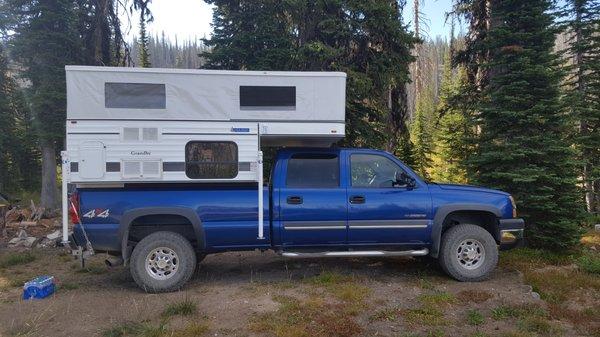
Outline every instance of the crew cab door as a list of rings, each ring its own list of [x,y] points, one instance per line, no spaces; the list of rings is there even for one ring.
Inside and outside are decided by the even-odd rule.
[[[348,244],[366,246],[370,245],[411,246],[429,242],[431,226],[431,198],[426,184],[417,179],[415,186],[399,185],[396,179],[403,172],[413,177],[413,173],[403,167],[397,159],[392,156],[382,153],[350,152],[345,156],[349,171],[348,178]]]
[[[346,244],[347,224],[347,213],[346,190],[341,184],[339,152],[319,152],[291,153],[281,169],[282,174],[279,183],[281,187],[279,196],[281,225],[280,229],[283,246],[291,247],[306,246],[333,246]]]

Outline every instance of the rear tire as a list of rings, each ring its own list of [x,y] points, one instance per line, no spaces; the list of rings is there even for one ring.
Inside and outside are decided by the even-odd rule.
[[[179,234],[173,232],[163,231],[159,231],[151,234],[142,239],[135,247],[130,258],[130,271],[133,278],[140,288],[147,292],[167,292],[180,289],[192,276],[196,267],[196,253],[188,240]]]
[[[446,231],[442,237],[440,251],[439,262],[443,270],[450,276],[459,281],[468,282],[472,282],[481,281],[487,279],[495,268],[498,261],[498,247],[494,239],[490,233],[480,226],[468,224],[460,224],[452,227]]]

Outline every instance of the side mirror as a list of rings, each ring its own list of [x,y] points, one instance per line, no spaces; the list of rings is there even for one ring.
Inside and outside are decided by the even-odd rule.
[[[416,180],[404,172],[396,172],[396,181],[394,185],[395,186],[402,187],[406,187],[407,189],[411,189],[415,188],[416,184]]]

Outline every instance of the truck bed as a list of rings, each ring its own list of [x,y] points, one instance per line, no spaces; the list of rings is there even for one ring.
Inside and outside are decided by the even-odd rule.
[[[200,219],[205,239],[205,252],[211,252],[233,250],[262,249],[271,247],[271,233],[269,203],[269,189],[264,186],[264,239],[258,240],[258,224],[256,184],[215,185],[199,184],[162,185],[158,184],[146,185],[126,185],[122,188],[78,188],[81,214],[80,218],[86,231],[96,250],[120,252],[120,222],[129,210],[156,207],[166,208],[175,207],[193,209]],[[80,226],[76,226],[74,232],[78,242],[85,242]]]

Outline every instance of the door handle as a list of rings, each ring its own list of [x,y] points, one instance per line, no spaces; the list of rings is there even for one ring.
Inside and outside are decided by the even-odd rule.
[[[287,203],[290,204],[302,204],[303,202],[303,198],[299,196],[288,196],[287,199]]]
[[[349,200],[351,204],[364,204],[366,200],[364,196],[351,196]]]

